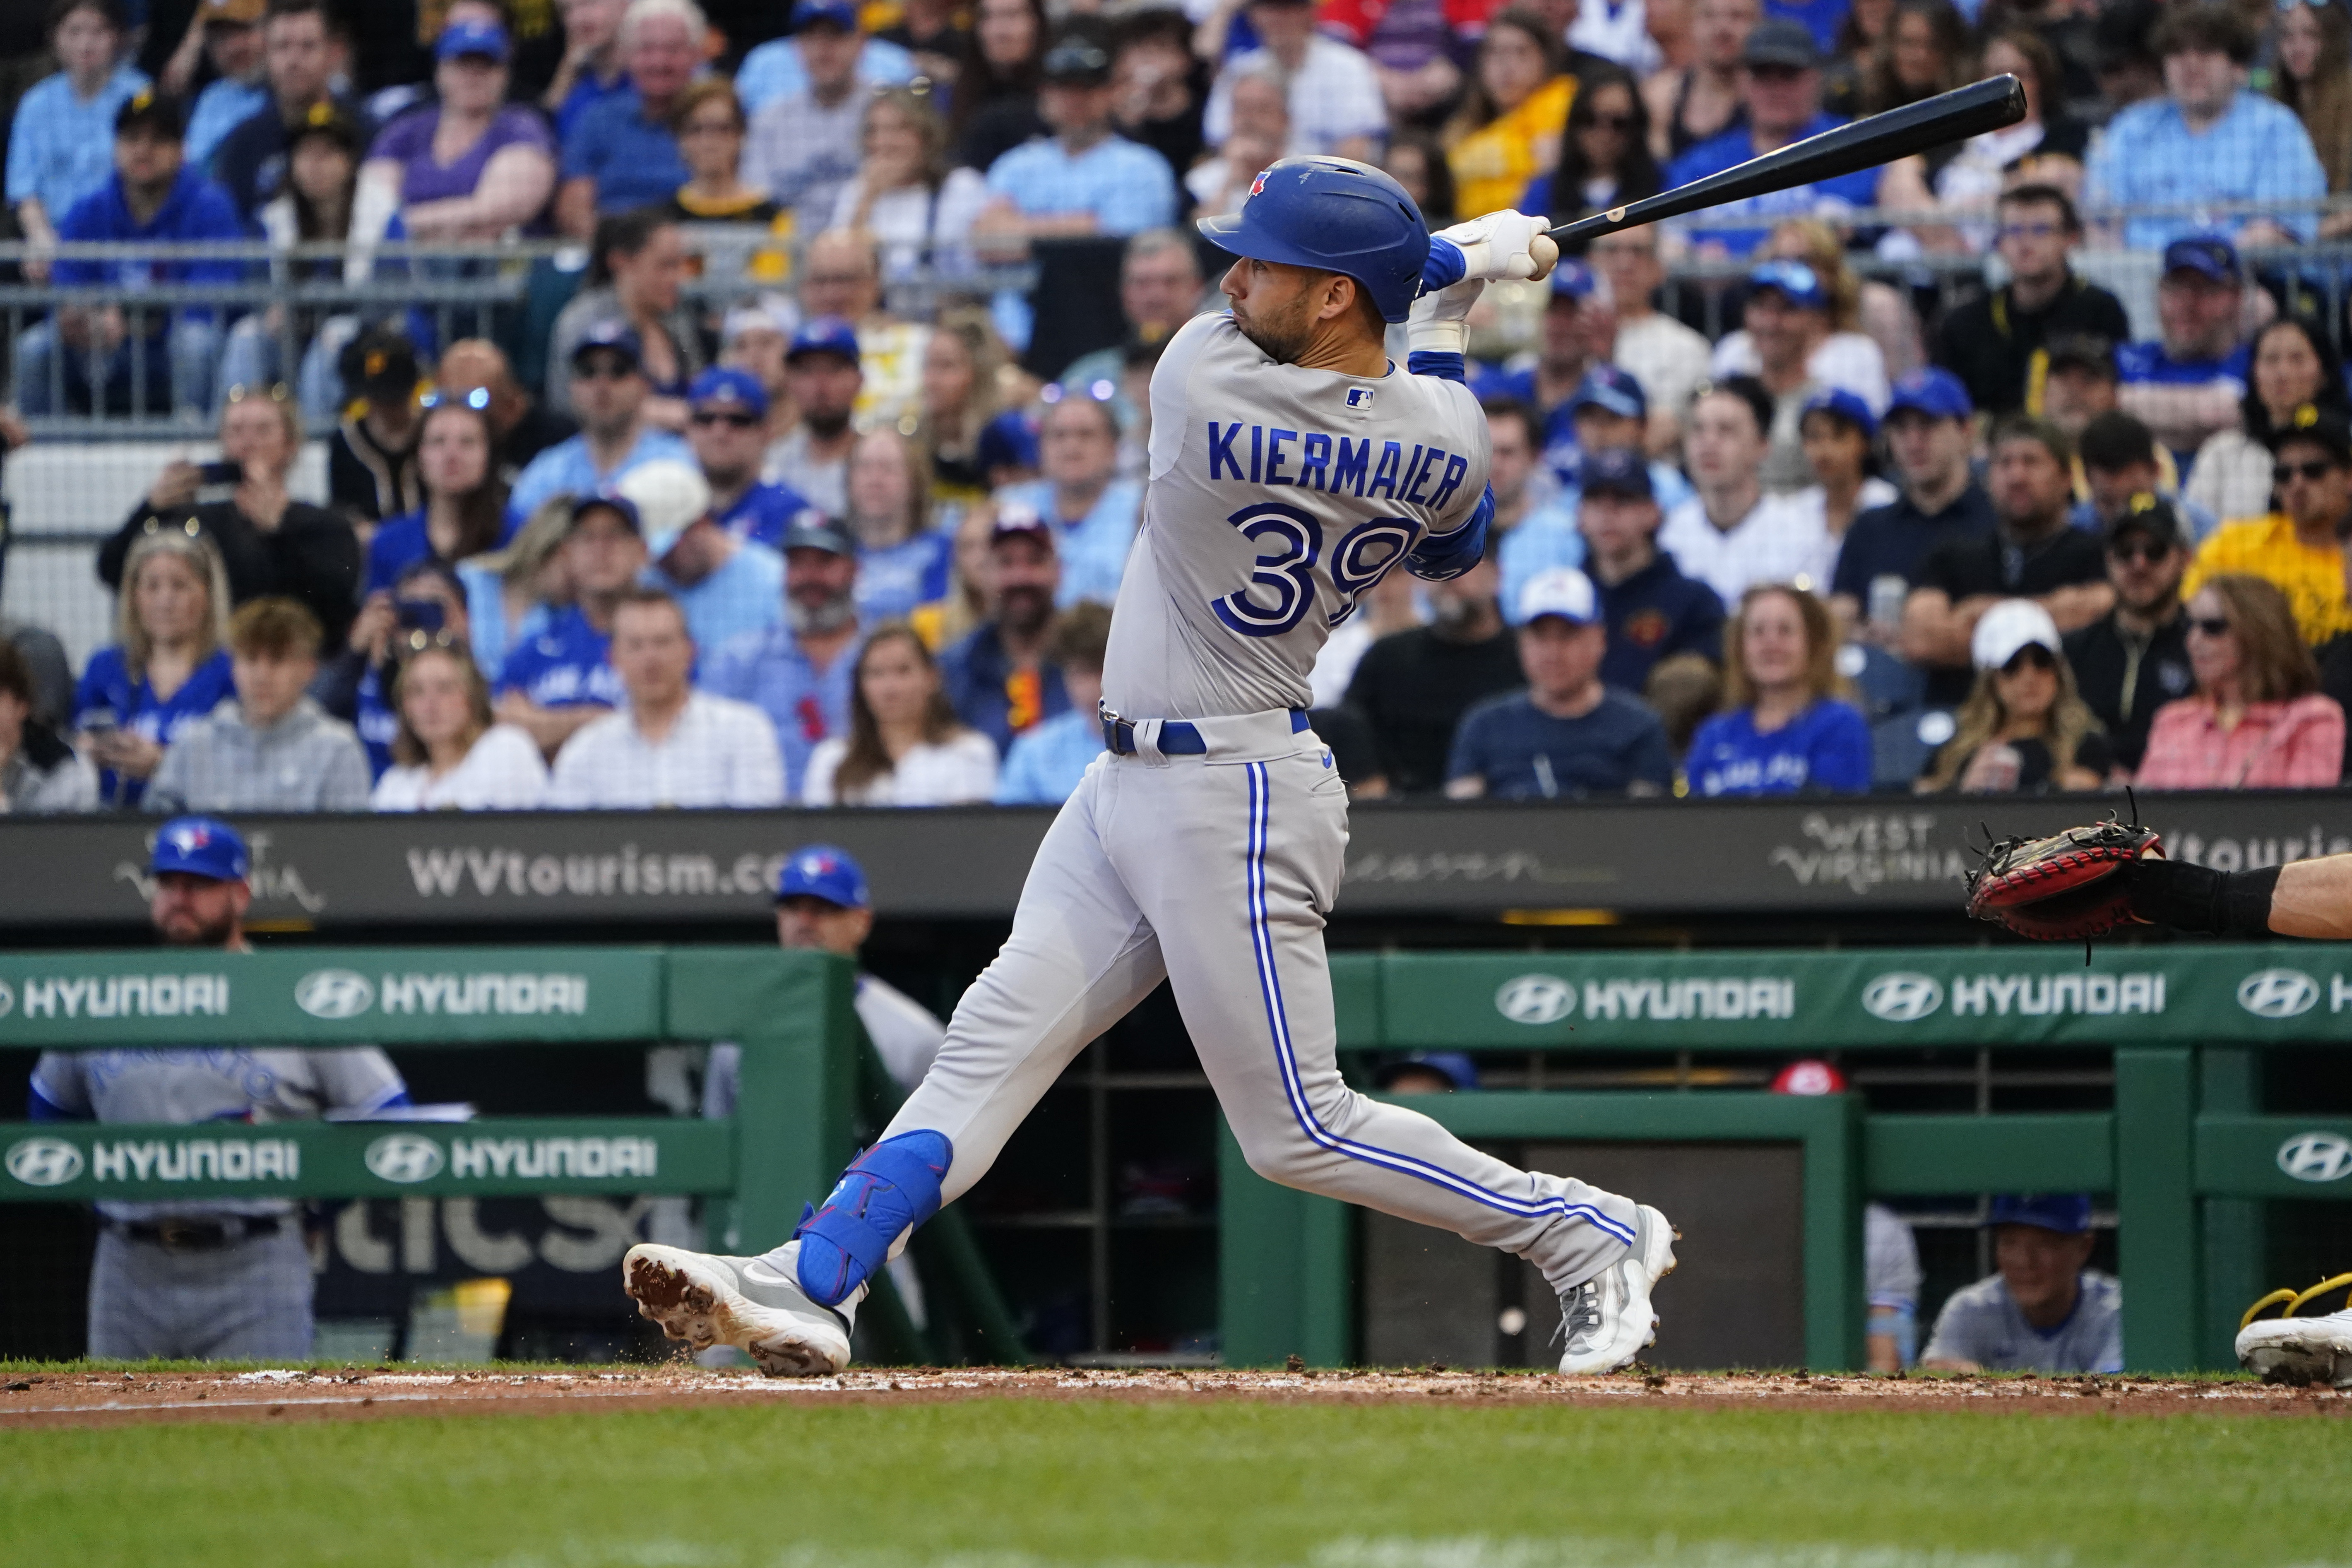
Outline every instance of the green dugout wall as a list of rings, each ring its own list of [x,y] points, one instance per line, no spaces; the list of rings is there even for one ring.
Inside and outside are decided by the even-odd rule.
[[[897,1101],[853,1012],[853,967],[842,958],[766,948],[294,949],[238,954],[163,948],[125,952],[0,955],[0,1047],[79,1049],[262,1046],[478,1048],[505,1043],[734,1040],[743,1047],[738,1114],[730,1121],[662,1118],[490,1119],[464,1122],[103,1124],[79,1121],[0,1123],[0,1203],[238,1197],[352,1198],[607,1193],[731,1197],[736,1246],[756,1253],[788,1240],[804,1203],[824,1194],[852,1153],[858,1110],[887,1115]],[[950,1212],[925,1237],[976,1336],[994,1360],[1020,1360],[1021,1343],[960,1216]],[[876,1299],[887,1332],[924,1350],[888,1292]]]
[[[1773,1058],[1940,1047],[2112,1048],[2116,1087],[2112,1111],[2060,1114],[1864,1115],[1851,1095],[1808,1100],[1759,1093],[1466,1093],[1412,1100],[1471,1141],[1710,1141],[1795,1143],[1802,1148],[1804,1343],[1809,1364],[1826,1369],[1861,1364],[1860,1205],[1866,1196],[2073,1189],[2113,1194],[2119,1215],[2127,1357],[2138,1371],[2226,1365],[2238,1308],[2263,1286],[2245,1239],[2250,1199],[2352,1197],[2352,1118],[2257,1113],[2252,1053],[2278,1047],[2352,1042],[2352,945],[2113,947],[2100,952],[2008,947],[1808,952],[1339,955],[1331,966],[1342,1049],[1557,1053],[1630,1050],[1748,1052]],[[1351,1223],[1342,1205],[1276,1187],[1248,1172],[1228,1133],[1223,1142],[1222,1258],[1225,1358],[1238,1364],[1347,1362],[1354,1348]]]

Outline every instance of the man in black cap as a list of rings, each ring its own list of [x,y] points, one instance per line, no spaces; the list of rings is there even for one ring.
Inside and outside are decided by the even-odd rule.
[[[2042,375],[2040,412],[2071,438],[2079,441],[2093,420],[2119,407],[2119,374],[2116,363],[2115,340],[2092,334],[2053,337],[2046,346]],[[2033,412],[2030,397],[2026,411]]]
[[[1069,700],[1062,671],[1046,657],[1057,619],[1055,601],[1062,574],[1054,528],[1032,507],[1006,500],[998,503],[989,545],[994,575],[992,616],[963,639],[941,652],[939,662],[942,687],[962,722],[988,735],[1003,754],[1016,736],[1068,710]]]
[[[1108,50],[1093,28],[1072,23],[1058,37],[1044,58],[1038,110],[1054,135],[1013,148],[987,171],[992,198],[974,224],[975,243],[998,252],[1023,250],[1029,239],[1088,235],[1125,236],[1173,222],[1178,209],[1174,181],[1164,158],[1116,134],[1112,121],[1114,100]]]
[[[1584,566],[1598,592],[1608,639],[1599,675],[1605,683],[1636,694],[1645,690],[1653,669],[1664,659],[1686,655],[1718,663],[1722,655],[1723,603],[1712,587],[1688,575],[1655,544],[1662,519],[1648,466],[1637,453],[1608,449],[1586,458],[1576,522],[1588,548]]]
[[[205,306],[131,313],[111,302],[97,306],[62,305],[52,319],[21,332],[16,343],[16,405],[27,416],[68,412],[160,413],[174,409],[183,418],[200,418],[210,408],[223,331],[218,312]],[[123,104],[115,120],[112,176],[69,209],[56,225],[60,241],[167,244],[243,240],[246,231],[226,195],[184,163],[183,106],[171,97],[144,90]],[[50,279],[58,288],[110,287],[131,295],[153,286],[225,284],[238,281],[242,270],[236,262],[134,257],[113,260],[58,260]],[[132,337],[144,338],[144,351],[133,353]]]
[[[1936,336],[1934,359],[1960,377],[1977,408],[1999,416],[2025,409],[2051,340],[2083,333],[2117,342],[2128,337],[2128,318],[2116,296],[2073,273],[2068,259],[2084,237],[2079,215],[2072,199],[2054,184],[2018,185],[2001,194],[1996,204],[1996,245],[2011,277],[1999,289],[1951,310]]]
[[[2190,558],[2187,537],[2172,504],[2143,493],[2105,526],[2107,580],[2115,595],[2115,607],[2107,616],[2064,637],[2064,650],[2082,698],[2104,725],[2116,763],[2126,771],[2137,770],[2145,751],[2149,725],[2158,708],[2193,690],[2194,676],[2188,659],[2180,584]]]
[[[641,339],[625,321],[614,320],[593,324],[573,345],[569,368],[572,403],[581,424],[580,433],[544,450],[518,476],[509,496],[509,511],[525,519],[556,494],[583,496],[613,484],[638,465],[663,458],[694,466],[693,452],[678,436],[651,426],[645,414],[652,387],[643,369]]]
[[[1771,16],[1752,29],[1741,55],[1740,89],[1747,121],[1692,148],[1673,161],[1665,175],[1668,189],[1688,184],[1844,123],[1822,109],[1822,62],[1813,37],[1803,24]],[[1707,227],[1689,229],[1687,237],[1705,256],[1746,257],[1766,239],[1769,222],[1825,209],[1875,206],[1880,170],[1873,168],[1712,209]],[[1751,226],[1734,226],[1734,220],[1745,216]]]

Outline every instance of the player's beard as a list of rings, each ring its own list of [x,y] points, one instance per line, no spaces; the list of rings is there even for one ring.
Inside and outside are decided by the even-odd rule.
[[[1277,363],[1294,363],[1304,354],[1314,337],[1314,316],[1304,290],[1285,306],[1270,310],[1254,311],[1246,321],[1236,315],[1235,321],[1243,334]]]

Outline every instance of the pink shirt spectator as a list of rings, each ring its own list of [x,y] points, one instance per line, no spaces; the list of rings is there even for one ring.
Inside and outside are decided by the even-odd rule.
[[[2310,694],[2291,700],[2251,703],[2234,730],[2223,731],[2208,700],[2193,697],[2171,701],[2158,711],[2151,727],[2146,754],[2133,783],[2145,789],[2255,788],[2326,788],[2336,785],[2344,769],[2345,715],[2337,701],[2325,695]]]

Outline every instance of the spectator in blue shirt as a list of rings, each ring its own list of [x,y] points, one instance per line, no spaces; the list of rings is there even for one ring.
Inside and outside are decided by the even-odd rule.
[[[2218,234],[2177,238],[2165,247],[2157,299],[2160,337],[2117,347],[2118,407],[2143,421],[2171,451],[2185,478],[2200,447],[2216,432],[2237,427],[2250,376],[2250,349],[2244,331],[2245,282],[2235,247]]]
[[[770,103],[807,91],[810,78],[795,34],[758,45],[743,57],[733,81],[747,117]],[[867,89],[903,86],[919,75],[913,55],[900,45],[868,36],[863,38],[856,58],[855,78],[860,87]]]
[[[1054,134],[1016,147],[995,161],[986,174],[992,199],[973,225],[974,246],[1019,253],[1030,239],[1081,235],[1127,236],[1172,222],[1177,213],[1176,187],[1167,163],[1157,153],[1114,134],[1109,55],[1090,33],[1073,29],[1057,41],[1045,57],[1038,110]]]
[[[1742,52],[1738,80],[1747,121],[1683,153],[1669,165],[1665,184],[1673,189],[1844,123],[1822,110],[1821,58],[1813,37],[1803,23],[1771,16],[1751,30]],[[1702,226],[1690,226],[1686,236],[1701,258],[1745,258],[1768,237],[1770,224],[1790,216],[1827,216],[1875,205],[1879,171],[1874,168],[1711,208]]]
[[[917,617],[928,606],[938,607],[949,594],[954,551],[952,539],[932,528],[931,503],[921,456],[915,445],[887,425],[861,436],[853,447],[846,472],[847,510],[844,521],[858,549],[857,603],[861,618],[868,624]]]
[[[552,118],[559,144],[568,139],[584,113],[600,102],[628,91],[629,83],[619,56],[619,28],[628,0],[560,0],[565,56],[540,102]]]
[[[1046,650],[1054,628],[1060,569],[1052,526],[1032,509],[1003,502],[996,508],[990,536],[990,561],[994,578],[995,610],[992,617],[939,657],[942,689],[962,723],[990,737],[1002,755],[1016,737],[1070,707],[1062,674],[1047,660]]]
[[[812,510],[796,519],[782,538],[785,570],[782,624],[736,638],[718,650],[700,674],[701,689],[758,706],[773,723],[782,752],[788,798],[799,799],[811,753],[821,742],[848,735],[857,649],[862,635],[855,595],[858,567],[855,543],[839,526]]]
[[[497,712],[499,719],[526,730],[551,759],[574,732],[623,701],[623,688],[607,658],[612,624],[620,597],[636,584],[647,563],[637,503],[613,489],[586,496],[575,508],[560,554],[574,595],[574,604],[551,618],[536,635],[509,648],[500,677]]]
[[[998,774],[995,804],[1058,805],[1066,801],[1103,747],[1099,706],[1111,614],[1108,606],[1088,600],[1063,614],[1050,641],[1048,658],[1061,673],[1069,701],[1069,709],[1015,739]]]
[[[560,231],[584,241],[593,237],[596,217],[666,203],[692,176],[678,148],[671,119],[676,101],[701,66],[708,24],[693,0],[633,0],[620,24],[620,52],[631,87],[584,110],[563,140],[555,221]]]
[[[651,388],[643,370],[640,339],[625,323],[615,321],[593,324],[574,345],[570,363],[572,396],[581,432],[544,450],[518,476],[509,497],[509,510],[515,517],[527,519],[546,500],[558,494],[585,495],[613,483],[638,464],[662,458],[693,462],[692,451],[677,436],[652,426],[645,416]]]
[[[370,542],[362,595],[388,592],[410,563],[434,558],[451,566],[499,546],[507,537],[507,489],[499,473],[496,437],[488,411],[488,393],[477,393],[470,400],[429,395],[420,418],[417,439],[418,466],[425,505],[404,516],[382,522]]]
[[[1831,599],[1842,623],[1865,640],[1894,646],[1899,642],[1905,604],[1922,563],[1934,548],[1951,540],[1990,535],[1996,522],[1990,498],[1971,470],[1975,410],[1963,384],[1949,371],[1930,367],[1898,379],[1882,428],[1903,489],[1896,501],[1864,511],[1850,526],[1839,551]]]
[[[2170,209],[2125,220],[2120,237],[2131,249],[2154,250],[2209,226],[2192,210],[2203,205],[2301,201],[2315,204],[2300,209],[2229,217],[2222,225],[2240,245],[2294,244],[2313,238],[2328,181],[2303,123],[2292,109],[2246,85],[2258,44],[2252,29],[2239,13],[2223,5],[2192,4],[2168,8],[2152,40],[2165,76],[2165,95],[2118,110],[2095,146],[2086,169],[2085,205],[2093,209],[2137,206]]]
[[[722,366],[703,371],[689,387],[688,442],[712,493],[709,514],[718,525],[737,539],[779,551],[787,527],[810,503],[790,488],[761,479],[771,402],[760,378],[747,370]]]
[[[1821,599],[1808,591],[1777,584],[1749,588],[1732,616],[1726,637],[1727,658],[1724,710],[1699,726],[1687,755],[1685,770],[1690,794],[1706,796],[1867,792],[1872,778],[1872,743],[1862,711],[1844,699],[1848,688],[1834,666],[1838,643],[1830,612]]]
[[[1578,510],[1578,528],[1587,547],[1586,569],[1596,584],[1608,637],[1600,676],[1607,685],[1627,691],[1644,691],[1653,670],[1663,659],[1693,654],[1711,661],[1720,658],[1723,605],[1712,587],[1684,574],[1674,560],[1655,546],[1662,516],[1648,467],[1635,452],[1600,452],[1587,465]]]
[[[233,130],[268,104],[269,95],[264,81],[264,51],[260,24],[267,9],[267,0],[202,0],[199,16],[204,52],[216,75],[195,98],[188,118],[185,142],[187,162],[201,172],[208,169],[214,153]]]
[[[1113,605],[1140,518],[1143,488],[1139,481],[1118,479],[1118,432],[1110,404],[1083,392],[1072,394],[1051,386],[1039,436],[1043,479],[1005,489],[1002,498],[1034,510],[1055,526],[1063,574],[1056,600],[1066,609],[1084,600]]]
[[[61,305],[51,320],[24,331],[16,342],[17,406],[28,416],[86,408],[121,411],[173,409],[184,418],[199,418],[210,408],[224,327],[215,310],[205,305],[128,315],[121,304]],[[116,174],[66,214],[57,231],[64,241],[149,242],[239,241],[247,235],[227,196],[184,163],[182,107],[173,99],[142,90],[117,112],[113,140]],[[236,282],[243,271],[236,261],[132,259],[58,261],[51,277],[58,287],[110,287],[131,295],[154,284],[202,285]],[[143,357],[144,384],[133,386],[134,374]],[[133,352],[132,334],[145,338],[143,350]]]
[[[31,87],[18,102],[6,142],[5,196],[26,239],[39,246],[56,241],[56,226],[73,206],[108,183],[112,129],[121,108],[151,84],[146,75],[120,57],[126,27],[120,0],[78,0],[55,11],[49,31],[50,48],[62,68]],[[27,268],[37,281],[46,277],[47,264],[35,260]]]
[[[1597,795],[1661,795],[1672,785],[1673,762],[1664,731],[1657,716],[1630,695],[1608,689],[1599,674],[1608,641],[1600,598],[1591,580],[1574,568],[1555,568],[1528,583],[1518,604],[1518,653],[1528,688],[1484,700],[1465,712],[1456,729],[1448,759],[1445,792],[1449,798],[1550,799]]]
[[[768,629],[781,620],[784,572],[782,557],[768,546],[740,541],[711,517],[709,487],[691,463],[663,459],[640,465],[618,481],[615,488],[637,503],[650,563],[644,582],[665,591],[679,607],[697,648],[716,650],[738,637]]]
[[[116,605],[117,641],[93,653],[76,690],[71,722],[84,753],[101,767],[100,797],[110,805],[127,808],[138,805],[152,774],[180,730],[234,695],[226,643],[231,591],[220,554],[203,531],[157,523],[129,549]]]

